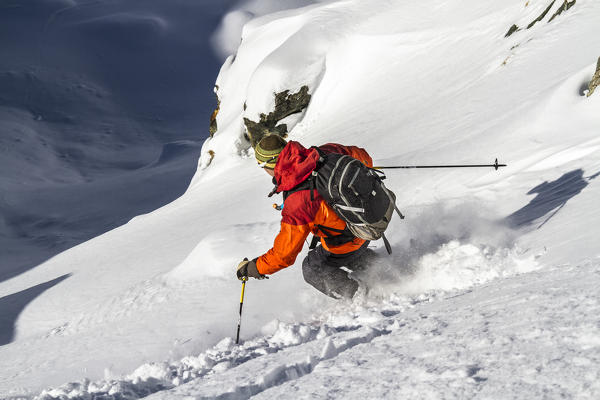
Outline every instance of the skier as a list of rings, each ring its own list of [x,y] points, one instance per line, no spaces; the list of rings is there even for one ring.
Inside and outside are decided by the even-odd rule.
[[[261,279],[293,264],[302,248],[309,233],[320,239],[320,246],[311,249],[302,264],[302,270],[305,281],[329,297],[351,299],[358,290],[359,285],[341,266],[353,271],[363,267],[371,252],[367,247],[370,242],[356,237],[347,228],[345,223],[315,190],[306,184],[306,180],[314,169],[319,159],[319,154],[316,149],[303,147],[300,143],[293,141],[287,142],[278,135],[273,134],[263,138],[255,147],[255,155],[260,167],[272,177],[278,193],[283,192],[284,199],[280,232],[275,238],[273,247],[264,254],[250,261],[246,257],[237,267],[237,278],[250,277]],[[336,153],[348,155],[359,160],[368,167],[373,167],[372,160],[367,151],[358,147],[329,143],[318,147],[323,153]]]

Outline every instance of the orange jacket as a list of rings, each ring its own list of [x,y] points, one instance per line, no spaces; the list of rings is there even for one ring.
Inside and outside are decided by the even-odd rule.
[[[345,254],[358,249],[365,241],[356,237],[350,241],[337,246],[328,246],[325,240],[327,233],[320,230],[318,225],[339,230],[345,230],[346,224],[334,211],[315,190],[311,201],[310,189],[295,191],[286,198],[285,197],[280,231],[276,237],[273,246],[268,252],[257,258],[256,264],[258,272],[262,274],[271,274],[295,263],[296,258],[310,233],[320,237],[322,246],[329,252],[337,254]],[[316,166],[319,156],[317,149],[306,149],[296,141],[290,141],[280,154],[275,170],[275,180],[277,184],[277,192],[289,191],[305,180]],[[359,160],[369,167],[373,166],[371,158],[364,149],[353,146],[345,146],[329,143],[318,148],[327,153],[336,153],[349,155]]]

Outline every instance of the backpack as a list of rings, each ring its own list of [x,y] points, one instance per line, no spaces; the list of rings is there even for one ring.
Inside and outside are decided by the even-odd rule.
[[[348,155],[333,153],[326,154],[319,151],[321,158],[316,168],[312,173],[316,190],[343,220],[347,223],[348,227],[356,237],[366,240],[376,240],[382,237],[391,219],[393,213],[396,209],[401,219],[405,217],[397,209],[395,203],[396,195],[384,185],[383,180],[385,176],[382,172],[368,167],[358,160]]]
[[[385,179],[385,175],[379,171],[368,167],[358,160],[350,156],[336,153],[326,153],[314,146],[319,153],[320,158],[316,168],[312,172],[308,179],[286,194],[288,195],[295,191],[309,189],[313,199],[313,190],[316,189],[326,202],[347,225],[347,228],[353,236],[366,240],[375,240],[383,238],[387,250],[391,255],[391,247],[384,234],[388,226],[395,209],[402,220],[404,217],[395,205],[396,195],[385,186],[382,180]],[[331,230],[332,228],[322,227]]]

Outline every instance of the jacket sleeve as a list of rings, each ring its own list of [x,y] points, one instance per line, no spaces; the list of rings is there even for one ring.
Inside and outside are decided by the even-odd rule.
[[[271,274],[276,272],[291,265],[295,262],[297,256],[302,249],[305,240],[310,232],[310,227],[307,225],[294,225],[288,224],[282,221],[280,231],[276,237],[272,248],[266,253],[258,258],[256,263],[259,274]]]
[[[271,274],[276,272],[293,264],[301,250],[305,241],[311,230],[316,215],[320,207],[321,199],[312,201],[308,189],[291,194],[286,200],[282,212],[282,218],[280,230],[274,241],[273,247],[269,251],[258,258],[256,263],[258,272],[262,274]]]

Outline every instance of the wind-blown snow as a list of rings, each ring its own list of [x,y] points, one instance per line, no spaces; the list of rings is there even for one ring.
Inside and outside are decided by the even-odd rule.
[[[597,25],[600,4],[581,1],[558,18],[503,37],[511,24],[534,20],[548,4],[541,1],[444,1],[368,3],[349,0],[333,1],[256,18],[245,25],[237,53],[226,60],[217,81],[221,103],[217,134],[203,144],[198,171],[185,195],[169,205],[66,252],[20,276],[0,284],[1,293],[19,294],[48,282],[18,314],[15,339],[0,348],[1,395],[31,394],[45,399],[109,395],[133,398],[152,394],[157,398],[313,398],[317,397],[378,398],[535,398],[544,397],[597,398],[600,393],[600,331],[597,295],[600,266],[597,238],[600,219],[598,208],[600,97],[582,97],[581,88],[593,74],[600,44]],[[379,256],[366,276],[358,277],[375,287],[352,302],[337,302],[321,295],[303,282],[298,264],[261,281],[247,283],[240,347],[233,344],[241,286],[233,274],[238,260],[266,252],[278,230],[279,214],[273,210],[268,176],[256,168],[250,146],[243,136],[243,116],[255,120],[272,109],[274,92],[308,83],[312,97],[308,110],[289,121],[290,137],[310,146],[331,141],[366,147],[378,165],[492,163],[497,156],[508,168],[388,171],[387,185],[395,191],[406,220],[393,219],[388,233],[395,254],[387,256],[379,243],[371,244]]]
[[[299,8],[321,2],[325,0],[242,0],[222,18],[220,25],[211,38],[215,50],[224,60],[230,55],[235,54],[240,44],[240,40],[245,24],[257,17],[275,13],[279,11]]]

